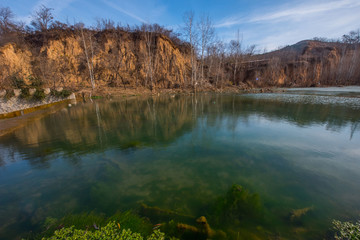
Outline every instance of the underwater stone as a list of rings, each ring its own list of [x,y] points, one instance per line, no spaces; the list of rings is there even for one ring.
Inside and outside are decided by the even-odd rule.
[[[312,211],[312,207],[308,207],[300,209],[295,209],[290,212],[290,221],[295,221],[299,219],[303,216],[307,214],[311,209]]]

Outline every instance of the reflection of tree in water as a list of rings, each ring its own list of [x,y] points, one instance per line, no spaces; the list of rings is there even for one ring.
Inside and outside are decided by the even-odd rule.
[[[173,141],[191,128],[193,124],[191,109],[186,107],[187,99],[157,97],[140,100],[130,100],[98,102],[83,104],[77,107],[63,109],[57,113],[31,123],[24,127],[5,137],[3,143],[7,147],[12,146],[28,156],[28,159],[34,162],[39,163],[48,161],[47,156],[57,152],[64,152],[69,155],[74,154],[101,151],[110,148],[116,148],[127,149],[158,145],[166,145]]]
[[[357,129],[359,124],[358,123],[360,122],[354,122],[356,123],[352,123],[351,126],[350,140],[352,140],[354,134]]]
[[[263,99],[256,99],[232,95],[223,95],[202,94],[195,96],[175,96],[171,97],[165,96],[140,99],[104,101],[96,101],[92,103],[82,103],[76,107],[63,109],[55,114],[30,123],[26,126],[3,138],[3,144],[7,147],[11,146],[27,156],[26,158],[36,165],[47,163],[53,153],[62,152],[70,155],[102,151],[113,148],[128,149],[133,149],[150,146],[166,146],[193,128],[200,119],[205,120],[204,125],[197,125],[205,131],[207,126],[213,126],[222,127],[225,120],[229,131],[234,131],[240,119],[243,124],[250,121],[250,117],[254,115],[261,116],[271,121],[287,121],[302,126],[317,124],[325,125],[327,130],[337,131],[351,123],[351,138],[358,129],[357,125],[360,118],[360,113],[355,109],[327,104],[293,103]]]

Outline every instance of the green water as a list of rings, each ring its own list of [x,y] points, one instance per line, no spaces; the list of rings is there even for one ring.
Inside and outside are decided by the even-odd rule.
[[[281,94],[232,95],[203,94],[195,96],[164,96],[147,98],[99,100],[67,107],[0,138],[0,239],[16,239],[31,231],[38,231],[46,217],[60,218],[66,215],[93,212],[110,216],[117,211],[138,210],[141,204],[177,212],[195,219],[201,216],[206,216],[211,227],[216,230],[223,230],[229,239],[254,239],[267,237],[290,239],[320,239],[329,238],[332,219],[347,220],[359,219],[360,212],[360,99],[356,92],[349,96],[330,94],[306,94],[294,92]],[[219,222],[213,210],[219,199],[224,196],[232,184],[239,184],[253,194],[258,194],[262,206],[261,217],[245,217]],[[306,213],[295,219],[291,219],[292,210],[309,208]],[[160,222],[153,216],[144,216],[155,224]]]

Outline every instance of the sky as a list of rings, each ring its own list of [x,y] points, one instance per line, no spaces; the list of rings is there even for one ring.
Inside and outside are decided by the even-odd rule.
[[[31,14],[42,5],[53,8],[53,13],[56,19],[65,22],[83,22],[88,26],[95,25],[96,19],[105,18],[124,24],[137,25],[144,23],[154,23],[180,31],[183,24],[184,12],[193,11],[197,20],[202,16],[209,16],[215,28],[217,39],[226,42],[236,38],[239,31],[243,47],[255,44],[258,51],[269,51],[307,39],[311,39],[315,37],[338,38],[352,30],[360,29],[360,0],[224,0],[220,1],[214,0],[155,0],[151,1],[141,0],[0,0],[0,7],[10,7],[15,14],[17,19],[29,23],[31,19]]]

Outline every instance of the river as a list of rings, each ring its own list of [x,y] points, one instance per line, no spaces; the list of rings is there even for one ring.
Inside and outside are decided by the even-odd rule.
[[[17,239],[31,231],[39,231],[46,218],[60,218],[69,214],[95,212],[110,216],[120,210],[138,209],[141,204],[173,211],[196,218],[204,215],[213,229],[222,230],[229,239],[248,239],[269,236],[291,239],[322,239],[331,236],[331,220],[357,220],[360,215],[360,88],[353,87],[346,91],[341,88],[335,88],[328,91],[310,89],[294,89],[280,93],[248,94],[210,94],[159,96],[151,97],[100,99],[67,107],[28,123],[24,126],[0,138],[0,239]],[[259,198],[261,213],[258,217],[242,215],[231,221],[217,221],[213,208],[234,183],[240,185]],[[144,216],[155,223],[151,216]]]

